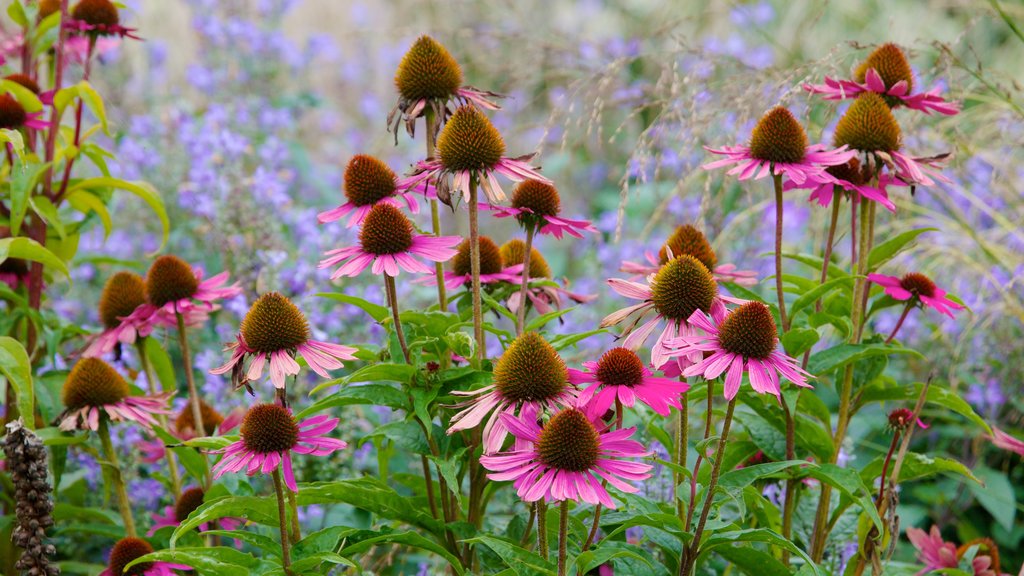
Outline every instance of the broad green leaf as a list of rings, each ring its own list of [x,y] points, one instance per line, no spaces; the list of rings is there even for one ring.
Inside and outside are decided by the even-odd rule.
[[[329,551],[322,551],[295,561],[291,565],[291,570],[297,574],[302,574],[318,568],[324,564],[338,565],[342,565],[353,568],[358,568],[358,565],[337,553]]]
[[[157,338],[151,337],[146,337],[143,341],[144,352],[152,370],[160,384],[162,390],[167,391],[173,391],[177,390],[177,383],[173,365],[170,357]]]
[[[784,349],[790,356],[797,357],[809,349],[820,340],[820,335],[815,328],[793,328],[784,334],[780,339]]]
[[[783,471],[790,468],[809,464],[807,460],[791,460],[790,461],[774,462],[754,465],[726,472],[721,475],[718,483],[718,487],[728,490],[733,489],[741,489],[751,484],[755,481],[767,477],[774,476]]]
[[[110,134],[105,107],[102,99],[98,92],[86,80],[82,80],[76,86],[78,89],[78,94],[87,107],[96,117],[99,121],[105,134],[110,137]]]
[[[0,79],[0,93],[10,93],[26,111],[31,114],[43,110],[43,105],[38,96],[32,91],[18,83],[11,80],[4,79]]]
[[[555,576],[556,568],[552,563],[533,552],[520,547],[515,543],[491,536],[484,535],[463,541],[469,543],[477,543],[485,545],[504,561],[507,566],[518,576]]]
[[[1005,474],[982,465],[973,467],[974,474],[984,482],[984,486],[968,482],[967,487],[985,510],[989,512],[999,525],[1009,532],[1013,532],[1017,505],[1013,484]]]
[[[170,539],[170,546],[173,550],[177,541],[185,534],[197,528],[201,525],[225,517],[235,517],[274,527],[279,526],[279,519],[277,511],[277,502],[275,498],[250,496],[226,496],[205,502],[191,513],[174,531]]]
[[[46,197],[42,195],[37,195],[29,199],[29,203],[35,213],[51,228],[56,232],[61,240],[66,239],[66,234],[64,226],[57,211],[56,206]]]
[[[361,538],[353,544],[344,547],[340,552],[347,556],[352,556],[366,551],[380,544],[398,544],[432,552],[444,558],[459,576],[466,572],[458,558],[436,542],[425,537],[415,532],[409,531],[405,532],[398,532],[384,533],[366,538]],[[354,537],[359,536],[354,533]]]
[[[961,395],[956,394],[948,389],[934,384],[928,388],[926,399],[927,404],[933,404],[938,405],[953,411],[963,416],[986,431],[989,435],[993,434],[991,428],[974,410],[969,403],[964,400]],[[923,383],[915,383],[913,398],[918,398],[924,385]]]
[[[421,455],[430,455],[430,448],[421,428],[411,420],[398,420],[377,427],[369,434],[359,440],[358,445],[375,438],[386,438],[406,450]]]
[[[52,252],[34,240],[24,237],[16,237],[0,239],[0,263],[9,258],[18,258],[41,263],[45,266],[53,268],[65,275],[70,280],[70,275],[65,263]]]
[[[370,477],[359,478],[299,485],[298,499],[299,505],[345,503],[370,512],[386,519],[395,520],[425,529],[436,534],[442,533],[442,525],[420,506],[377,479]]]
[[[868,270],[876,270],[880,265],[888,261],[902,250],[919,236],[924,233],[938,230],[935,228],[922,228],[907,231],[887,240],[876,246],[871,250],[868,260]]]
[[[39,178],[51,164],[49,163],[40,164],[31,162],[27,165],[20,163],[13,169],[10,178],[11,213],[10,219],[11,236],[17,236],[20,232],[21,226],[29,205],[29,200]]]
[[[14,391],[18,412],[21,416],[23,424],[28,430],[35,430],[35,403],[31,364],[28,354],[23,345],[13,338],[2,336],[0,340],[0,371]]]
[[[390,312],[386,307],[376,304],[370,302],[360,298],[340,293],[334,293],[324,292],[316,294],[316,296],[330,299],[347,304],[353,305],[361,309],[371,316],[375,321],[380,322],[389,317]]]
[[[23,6],[20,1],[16,0],[8,5],[7,13],[13,22],[23,29],[28,28],[29,24],[28,16],[26,14]]]
[[[786,253],[785,252],[781,255],[787,259],[799,262],[818,272],[817,277],[820,277],[820,272],[824,262],[823,258],[814,255]],[[829,262],[827,278],[837,278],[849,275],[848,273],[836,264]]]
[[[24,140],[20,132],[21,131],[4,128],[0,130],[0,144],[9,144],[16,158],[21,159],[24,154]]]
[[[390,381],[402,383],[408,383],[411,378],[417,371],[417,367],[407,364],[378,363],[365,366],[346,376],[319,384],[309,393],[311,395],[321,390],[334,386],[352,383],[384,381]]]
[[[650,561],[642,554],[643,549],[635,545],[617,541],[606,541],[596,548],[582,553],[574,559],[573,564],[568,567],[567,574],[575,574],[574,566],[580,571],[585,574],[616,558],[632,558],[644,563],[648,566],[652,566]]]
[[[592,330],[580,333],[561,335],[553,337],[549,341],[553,348],[560,351],[581,341],[596,335],[608,333],[608,329],[602,328]]]
[[[788,568],[772,555],[752,547],[738,546],[721,546],[716,549],[716,553],[734,565],[740,570],[750,576],[790,576],[791,572]]]
[[[157,425],[152,427],[153,431],[162,442],[177,456],[178,460],[185,468],[188,473],[196,480],[201,482],[206,477],[208,464],[206,457],[202,455],[190,447],[181,446],[179,439],[173,436],[162,427]]]
[[[888,345],[880,344],[843,344],[817,352],[811,355],[807,368],[808,372],[818,375],[828,373],[849,363],[879,355],[902,354],[912,355],[924,359],[922,355],[915,350],[893,345]]]
[[[798,312],[813,305],[817,300],[821,298],[826,294],[838,288],[851,288],[856,277],[852,276],[845,276],[827,281],[821,284],[800,296],[794,301],[789,310],[790,317],[795,317]]]
[[[701,553],[723,546],[735,547],[736,542],[751,542],[768,544],[777,548],[787,550],[803,559],[812,570],[814,574],[820,574],[818,568],[807,554],[800,548],[774,531],[762,528],[714,533],[702,543],[700,549]]]
[[[552,311],[537,317],[528,323],[525,329],[527,331],[538,331],[551,321],[559,318],[577,309],[577,307],[568,308]]]
[[[349,386],[321,399],[298,413],[296,417],[300,420],[318,412],[332,408],[351,405],[375,405],[386,406],[396,409],[403,409],[407,408],[406,396],[398,389],[384,384],[368,384]]]
[[[868,516],[880,533],[882,530],[882,521],[878,514],[873,500],[867,486],[861,477],[855,470],[827,463],[807,468],[807,474],[811,477],[835,487],[849,500],[856,503]]]
[[[150,184],[143,182],[131,182],[116,178],[108,177],[96,177],[83,180],[68,188],[67,195],[79,190],[90,190],[106,188],[111,188],[123,190],[135,195],[147,203],[160,220],[162,227],[162,239],[160,245],[151,256],[161,250],[167,242],[170,226],[168,217],[164,203],[160,196]]]
[[[51,446],[64,446],[85,443],[89,438],[88,434],[74,434],[62,431],[59,428],[51,426],[35,430],[36,435],[43,441],[44,445]]]
[[[113,224],[110,214],[106,206],[100,198],[90,192],[83,190],[79,190],[66,197],[67,202],[75,209],[83,214],[87,215],[91,212],[95,212],[100,219],[104,229],[104,238],[107,238],[112,230]]]
[[[969,469],[961,463],[947,458],[935,457],[908,451],[902,465],[898,482],[902,483],[941,474],[953,474],[968,478],[981,485],[981,480]],[[880,457],[869,464],[859,473],[866,483],[871,483],[880,475],[884,459]]]
[[[136,559],[129,564],[126,569],[146,562],[159,561],[186,565],[191,567],[204,576],[248,576],[259,563],[256,557],[251,554],[243,552],[231,547],[221,546],[217,547],[186,547],[175,549],[156,551]]]

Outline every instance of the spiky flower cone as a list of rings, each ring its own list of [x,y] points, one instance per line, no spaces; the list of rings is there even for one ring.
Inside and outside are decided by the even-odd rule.
[[[515,216],[520,224],[538,227],[544,223],[546,217],[553,217],[558,215],[561,209],[560,196],[555,186],[534,180],[525,180],[516,186],[512,194],[511,206],[516,209],[527,210]]]
[[[196,294],[199,286],[199,281],[192,269],[184,260],[172,255],[165,255],[156,259],[151,266],[146,276],[146,292],[150,303],[156,307],[160,307],[169,302],[191,297]]]
[[[914,82],[912,70],[903,51],[894,43],[886,43],[876,49],[861,63],[857,67],[854,72],[854,79],[859,83],[863,84],[866,80],[866,74],[868,70],[873,69],[878,73],[885,85],[886,89],[890,89],[899,82],[905,82],[907,87],[906,94],[913,93]],[[886,100],[895,105],[901,100],[894,98]]]
[[[301,311],[286,297],[276,292],[269,292],[259,297],[246,315],[241,325],[241,332],[247,346],[254,351],[267,354],[281,350],[292,350],[309,341],[310,333],[308,323]]]
[[[747,358],[762,359],[768,358],[775,349],[778,340],[775,321],[768,307],[761,302],[751,301],[734,310],[719,327],[719,340],[723,349],[727,351]]]
[[[121,322],[120,318],[130,315],[136,308],[146,302],[145,283],[142,277],[135,273],[122,271],[115,274],[108,279],[102,291],[99,303],[99,316],[105,328],[109,329],[117,327]]]
[[[657,312],[672,320],[687,320],[697,309],[709,313],[718,293],[717,284],[707,267],[693,256],[681,255],[662,267],[651,282],[652,301]]]
[[[13,543],[24,550],[14,566],[21,574],[31,576],[57,576],[61,569],[55,564],[50,564],[50,558],[56,554],[55,546],[46,542],[46,530],[55,523],[52,516],[53,506],[50,497],[52,490],[47,478],[47,453],[42,441],[32,432],[24,427],[20,420],[8,424],[3,446],[6,457],[6,469],[14,488],[13,498],[15,503],[16,524],[11,537]]]
[[[717,256],[704,234],[692,224],[679,225],[667,240],[665,245],[659,250],[659,264],[664,265],[671,259],[684,255],[692,256],[702,263],[709,271],[713,271],[717,264]]]
[[[400,209],[392,205],[383,203],[375,205],[367,215],[360,232],[359,237],[363,250],[371,254],[379,255],[396,254],[408,251],[413,242],[414,229],[410,220],[404,215]]]
[[[28,119],[28,115],[24,107],[8,92],[0,96],[0,128],[13,130],[23,127]]]
[[[542,429],[537,447],[538,458],[543,464],[551,468],[575,472],[582,472],[591,469],[597,462],[600,455],[600,448],[599,434],[594,426],[583,412],[575,408],[569,408],[555,413]]]
[[[803,128],[789,110],[783,107],[775,107],[762,117],[752,132],[750,143],[750,153],[755,158],[783,164],[800,163],[805,159],[808,142],[807,137]]]
[[[288,410],[280,405],[267,403],[253,406],[245,416],[240,429],[241,437],[246,449],[260,454],[279,453],[293,448],[298,441],[299,435],[298,425]]]
[[[446,124],[437,141],[437,151],[444,168],[449,171],[472,171],[489,169],[500,161],[505,151],[505,145],[501,135],[484,113],[472,106],[466,105],[458,108]]]
[[[224,416],[203,400],[201,398],[199,402],[203,428],[206,432],[211,433],[219,427],[224,420]],[[191,407],[187,405],[178,413],[174,422],[175,428],[179,433],[190,431],[194,433],[197,429],[195,422],[194,413]]]
[[[898,151],[901,146],[901,129],[889,106],[881,96],[872,92],[864,92],[857,98],[838,122],[835,130],[834,141],[836,147],[846,145],[862,152],[887,152]]]
[[[62,392],[62,397],[64,404],[70,411],[88,406],[97,407],[116,404],[129,395],[129,387],[120,374],[104,361],[97,358],[83,358],[73,367],[64,384]]]
[[[494,384],[504,398],[514,402],[529,402],[550,400],[565,391],[568,380],[568,372],[564,362],[557,352],[545,339],[535,332],[526,332],[514,340],[495,365],[494,372]]]
[[[92,26],[98,26],[111,27],[116,26],[120,23],[118,8],[109,0],[81,0],[78,4],[73,7],[71,11],[71,17],[76,20],[82,21]]]
[[[186,520],[191,513],[197,509],[203,504],[205,493],[203,489],[198,487],[194,487],[182,492],[177,500],[174,507],[174,517],[176,522],[180,523]]]
[[[500,250],[503,261],[506,266],[512,266],[523,264],[525,259],[526,245],[524,241],[520,239],[512,239],[502,245]],[[535,248],[531,247],[531,251],[529,273],[529,278],[552,278],[552,273],[550,267],[541,253]]]
[[[480,252],[480,275],[496,274],[502,271],[504,263],[500,249],[489,236],[481,236],[479,240]],[[458,252],[452,260],[452,270],[456,275],[465,276],[471,274],[470,249],[469,239],[461,241],[457,248]]]
[[[403,57],[398,67],[394,81],[401,97],[408,101],[429,100],[434,99],[447,100],[453,97],[462,84],[463,78],[461,68],[445,47],[429,36],[424,35],[418,38]]]
[[[15,73],[6,76],[4,79],[17,83],[37,95],[41,92],[39,85],[37,82],[25,74]]]
[[[344,194],[351,203],[357,206],[371,205],[394,194],[396,186],[396,175],[384,162],[372,156],[360,154],[355,156],[349,161],[344,174]]]
[[[128,537],[118,541],[111,551],[108,563],[108,568],[111,574],[122,574],[126,576],[144,576],[153,566],[153,562],[145,562],[134,566],[126,572],[124,568],[134,560],[154,551],[153,547],[146,541],[140,538]]]

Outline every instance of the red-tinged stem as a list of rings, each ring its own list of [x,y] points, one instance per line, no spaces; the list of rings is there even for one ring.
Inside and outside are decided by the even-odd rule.
[[[913,309],[914,299],[909,300],[891,333],[885,341],[885,344],[889,344],[893,341],[908,315],[912,307]]]
[[[384,273],[385,286],[387,293],[387,299],[391,308],[394,327],[406,364],[412,364],[401,321],[399,316],[396,287],[394,277]]]
[[[60,188],[55,196],[54,204],[59,205],[63,198],[66,192],[75,158],[68,158],[65,163],[65,167]],[[75,126],[73,143],[76,148],[80,145],[81,131],[83,111],[83,99],[79,98],[76,106],[75,119]],[[90,36],[87,52],[87,56],[84,65],[83,80],[88,82],[91,72],[91,65],[96,41],[96,37]]]
[[[880,482],[879,491],[876,503],[876,508],[881,506],[881,503],[883,499],[887,482],[888,469],[894,453],[900,438],[900,431],[896,429],[891,444],[884,461],[880,477]]]

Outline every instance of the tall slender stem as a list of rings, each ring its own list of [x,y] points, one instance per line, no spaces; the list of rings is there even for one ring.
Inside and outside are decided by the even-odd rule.
[[[681,396],[681,407],[677,413],[676,430],[675,463],[682,468],[687,467],[688,453],[688,435],[689,431],[688,414],[688,398],[684,392]],[[679,497],[677,493],[683,478],[681,472],[673,472],[673,487],[672,494],[675,501],[678,516],[682,521],[686,514],[686,505]],[[680,380],[686,380],[681,375]]]
[[[782,252],[783,218],[784,213],[783,204],[783,195],[782,174],[774,174],[773,179],[775,195],[776,213],[775,244],[775,271],[778,306],[783,332],[788,331],[789,327],[784,298],[782,271]]]
[[[527,294],[532,251],[532,245],[535,232],[535,226],[531,223],[526,225],[526,236],[524,257],[522,265],[523,268],[519,294],[519,306],[517,312],[517,322],[516,327],[518,336],[525,331],[525,323]]]
[[[581,552],[586,552],[594,541],[600,525],[600,522],[603,506],[599,503],[595,505],[595,510],[591,529],[585,542],[581,548]],[[623,427],[623,418],[624,420],[623,408],[621,400],[616,396],[615,402],[616,406],[616,430],[621,430]],[[607,480],[602,480],[602,487],[606,488],[607,484]]]
[[[680,562],[680,576],[688,576],[692,573],[700,547],[700,542],[714,498],[714,494],[720,474],[725,448],[727,443],[737,399],[734,397],[728,404],[721,435],[718,444],[711,476],[709,483],[705,491],[706,497],[692,542]]]
[[[543,497],[536,501],[537,513],[537,529],[538,547],[541,557],[546,560],[549,558],[547,534],[547,504]]]
[[[395,278],[385,273],[384,278],[387,295],[387,299],[392,312],[392,316],[394,327],[406,364],[412,364],[411,359],[404,333],[401,321],[399,316]]]
[[[157,380],[152,370],[152,367],[145,350],[145,338],[138,338],[136,341],[136,348],[139,358],[140,366],[146,376],[149,386],[151,394],[157,394]],[[181,493],[181,483],[175,455],[170,448],[165,448],[165,456],[167,460],[173,495],[177,499]],[[158,414],[158,420],[161,426],[166,430],[168,427],[168,417],[164,414]]]
[[[889,344],[893,341],[912,308],[914,304],[914,299],[909,299],[902,313],[892,331],[885,341],[885,344]]]
[[[119,510],[123,520],[127,537],[138,537],[132,513],[131,506],[122,474],[122,470],[115,450],[113,446],[108,421],[101,416],[98,430],[104,455],[112,470],[110,475],[117,495]]]
[[[836,186],[834,188],[832,213],[826,242],[823,257],[822,272],[821,270],[820,284],[824,284],[827,280],[830,262],[834,246],[834,242],[840,208],[840,187]],[[808,348],[804,353],[801,363],[801,368],[806,369],[809,362],[809,357],[812,349]],[[822,308],[822,303],[820,297],[815,302],[815,312],[820,312]],[[855,212],[855,209],[850,209]]]
[[[424,475],[425,485],[428,502],[432,517],[438,519],[438,511],[435,494],[434,493],[432,474],[429,461],[425,455],[421,455],[421,464]]]
[[[426,155],[429,159],[434,156],[437,131],[436,118],[433,107],[428,105],[424,116],[426,127]],[[447,298],[443,266],[440,261],[435,264],[439,310],[443,312],[447,310]],[[430,199],[432,230],[434,236],[441,236],[440,213],[437,198]]]
[[[785,487],[785,497],[782,524],[782,534],[785,539],[790,539],[792,528],[792,521],[795,504],[795,494],[797,483],[796,478],[791,477],[786,480]],[[786,442],[786,459],[790,461],[795,460],[795,423],[793,413],[789,407],[784,395],[780,395],[780,401],[783,408],[786,424],[785,438]],[[784,564],[789,565],[790,555],[789,550],[783,550],[782,559]]]
[[[275,468],[273,472],[273,477],[278,506],[279,524],[282,552],[282,564],[286,574],[291,574],[290,564],[291,566],[287,513],[285,509],[285,498],[283,492],[282,482],[280,470]]]
[[[203,421],[200,401],[194,378],[193,369],[187,337],[187,330],[183,316],[179,311],[176,315],[179,342],[189,395],[196,433],[201,437],[206,436],[207,432]],[[212,483],[212,476],[208,466],[207,468],[204,488],[208,490]]]
[[[567,533],[569,510],[568,512],[569,500],[562,500],[560,504],[559,542],[558,565],[558,576],[566,576],[567,549]]]
[[[705,458],[705,453],[698,453],[692,473],[690,477],[690,497],[685,520],[684,526],[688,528],[691,525],[695,511],[697,490],[697,478]],[[707,381],[707,395],[706,400],[705,423],[703,438],[705,442],[710,438],[712,429],[713,401],[714,386],[712,381]]]
[[[480,261],[477,182],[475,178],[471,178],[469,200],[469,227],[470,237],[472,308],[473,315],[474,335],[476,342],[475,364],[478,369],[484,357],[486,345],[483,324],[480,272]]]
[[[289,489],[286,494],[291,514],[291,542],[294,544],[301,540],[301,529],[298,516],[298,511],[296,495]]]

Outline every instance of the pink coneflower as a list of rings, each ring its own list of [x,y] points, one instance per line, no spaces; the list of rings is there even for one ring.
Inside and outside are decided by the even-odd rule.
[[[650,477],[651,465],[626,459],[647,457],[651,454],[641,443],[628,439],[635,431],[635,427],[602,432],[582,409],[568,407],[557,412],[542,426],[537,424],[538,413],[536,405],[524,408],[519,419],[510,414],[501,414],[501,420],[517,439],[516,450],[480,457],[480,463],[490,471],[488,478],[497,481],[512,481],[519,497],[527,503],[543,499],[557,501],[581,501],[614,509],[615,504],[601,480],[626,493],[636,493],[639,489],[629,481],[642,481]]]
[[[490,203],[495,204],[504,201],[506,197],[496,176],[500,174],[516,182],[535,180],[547,184],[552,183],[528,163],[534,155],[512,158],[504,157],[505,145],[501,135],[486,116],[478,109],[471,106],[462,106],[456,110],[443,129],[437,141],[437,156],[417,163],[415,170],[410,176],[400,181],[397,188],[401,191],[409,190],[423,182],[433,182],[439,199],[450,206],[452,189],[466,199],[470,198],[470,187],[474,181],[482,187]]]
[[[531,305],[542,315],[562,307],[563,297],[580,304],[592,302],[598,296],[573,292],[554,283],[551,269],[545,258],[536,248],[531,246],[529,268],[529,280],[536,283],[529,286],[526,292],[527,306]],[[500,249],[503,261],[508,270],[514,270],[518,266],[518,274],[513,282],[518,285],[521,281],[522,267],[525,263],[526,243],[517,237],[503,244]],[[507,305],[514,314],[520,309],[521,291],[515,291],[508,298]]]
[[[856,158],[851,158],[847,163],[826,168],[826,175],[831,178],[825,181],[809,182],[799,185],[793,182],[787,182],[784,186],[784,190],[799,189],[810,189],[811,193],[808,199],[822,206],[828,206],[832,201],[837,187],[846,192],[856,202],[862,199],[878,202],[892,212],[895,212],[895,205],[889,198],[884,186],[873,187],[868,184],[868,176],[862,168],[860,161]],[[884,182],[888,178],[884,176],[879,179]]]
[[[160,529],[166,527],[177,527],[187,519],[189,515],[203,504],[205,492],[202,488],[192,487],[183,491],[174,504],[165,507],[162,513],[156,513],[152,515],[153,524],[146,536],[152,536]],[[243,525],[244,521],[238,518],[222,517],[217,522],[220,528],[226,530],[234,530]],[[205,531],[212,528],[211,524],[204,523],[199,526],[199,531]]]
[[[597,362],[590,361],[582,363],[587,372],[574,369],[568,369],[569,382],[575,385],[591,384],[579,393],[578,401],[581,405],[585,404],[596,414],[604,414],[617,399],[624,406],[632,408],[638,399],[663,417],[669,415],[671,407],[681,408],[680,395],[689,389],[689,385],[676,379],[653,376],[635,352],[625,348],[619,347],[606,351]]]
[[[953,314],[951,310],[960,310],[966,307],[946,297],[947,292],[940,288],[928,277],[921,273],[913,272],[905,274],[902,278],[874,273],[868,275],[868,280],[883,287],[885,293],[895,299],[913,304],[918,302],[952,318]]]
[[[720,295],[717,288],[717,284],[705,265],[692,256],[682,255],[668,262],[655,274],[649,276],[646,284],[620,279],[610,279],[606,282],[618,294],[641,302],[608,315],[601,322],[602,328],[621,324],[636,313],[636,318],[621,334],[623,347],[634,350],[639,349],[664,320],[665,326],[651,348],[651,364],[656,369],[662,369],[673,356],[665,343],[678,335],[690,336],[696,333],[689,320],[696,311],[707,312],[718,321],[725,318],[726,311],[725,302],[740,304],[746,301]],[[701,359],[700,353],[677,358],[677,363],[680,370]],[[651,317],[641,324],[652,313]]]
[[[125,27],[120,24],[120,16],[116,5],[109,0],[81,0],[71,11],[71,19],[63,24],[65,29],[95,38],[109,36],[127,37],[132,39],[141,40],[135,33],[137,29]]]
[[[505,267],[500,249],[489,236],[481,236],[479,240],[480,248],[480,281],[482,285],[519,282],[522,272],[522,264]],[[462,241],[457,248],[457,254],[451,259],[452,269],[444,272],[443,276],[445,285],[448,289],[454,289],[471,284],[470,244],[468,239]],[[437,281],[436,276],[426,275],[414,280],[415,284],[436,285]]]
[[[172,393],[149,396],[131,396],[128,384],[109,364],[96,358],[82,358],[72,369],[65,381],[62,392],[62,399],[66,408],[60,417],[60,429],[66,431],[78,429],[99,430],[100,419],[106,417],[113,421],[134,421],[146,427],[157,425],[156,414],[168,414],[167,402]]]
[[[127,537],[118,541],[111,550],[107,568],[98,575],[103,576],[176,576],[175,570],[192,571],[191,566],[160,561],[138,563],[126,572],[125,568],[134,560],[154,552],[154,548],[146,541],[140,538],[132,537]]]
[[[172,255],[165,255],[156,259],[148,270],[146,278],[146,291],[148,303],[140,307],[126,320],[139,325],[148,318],[155,325],[176,326],[176,314],[181,314],[186,325],[193,325],[204,320],[210,312],[219,309],[218,300],[234,297],[242,292],[241,287],[237,284],[225,286],[229,278],[228,272],[223,272],[203,281],[203,269],[190,267],[184,260]]]
[[[656,255],[648,250],[645,254],[647,264],[630,261],[622,261],[620,271],[644,277],[656,273],[667,262],[681,255],[687,255],[696,258],[710,270],[717,281],[736,284],[742,286],[752,286],[757,284],[757,272],[738,270],[735,264],[718,264],[718,258],[703,232],[691,224],[685,224],[677,227]]]
[[[400,208],[403,201],[409,211],[415,214],[420,210],[415,196],[415,192],[430,198],[435,196],[432,187],[423,182],[411,190],[401,193],[396,192],[397,178],[393,171],[382,161],[372,156],[359,154],[353,157],[345,169],[343,190],[347,201],[336,208],[318,214],[317,219],[321,224],[335,221],[349,215],[346,227],[361,225],[374,205],[384,202]]]
[[[326,252],[318,267],[322,269],[342,264],[331,276],[332,280],[344,276],[354,277],[371,265],[372,274],[386,274],[393,277],[398,276],[401,268],[410,273],[430,273],[435,270],[420,262],[416,257],[435,262],[445,262],[456,254],[454,247],[462,240],[457,236],[433,236],[416,234],[412,223],[399,209],[389,203],[378,203],[372,207],[363,222],[359,237],[359,244]]]
[[[709,152],[727,157],[702,166],[706,171],[735,164],[728,174],[739,174],[739,180],[764,178],[770,174],[781,175],[798,184],[824,179],[824,169],[828,166],[843,164],[857,154],[843,145],[831,151],[823,144],[808,145],[806,133],[803,128],[786,108],[775,107],[762,117],[753,130],[749,145],[727,146],[717,149],[705,147]]]
[[[888,43],[876,49],[854,71],[855,80],[834,79],[826,76],[823,84],[817,85],[806,83],[802,87],[812,94],[822,94],[825,100],[839,100],[856,97],[863,92],[872,92],[880,95],[892,106],[903,106],[930,114],[934,111],[946,115],[956,115],[960,110],[960,103],[944,101],[937,87],[925,92],[913,94],[914,82],[912,70],[902,50],[894,44]]]
[[[476,427],[489,415],[483,430],[483,442],[484,452],[489,454],[499,451],[508,433],[502,414],[514,415],[527,408],[553,410],[560,405],[567,405],[575,395],[575,390],[569,386],[566,366],[556,350],[542,337],[534,332],[525,332],[514,340],[494,366],[493,383],[473,391],[455,391],[454,394],[470,398],[455,407],[462,409],[451,418],[447,434]]]
[[[989,438],[995,446],[1002,449],[1011,451],[1019,455],[1024,456],[1024,441],[1018,439],[1010,435],[1001,429],[992,427],[993,433]]]
[[[240,429],[241,439],[222,449],[211,452],[225,455],[214,467],[214,479],[228,472],[237,473],[244,469],[249,477],[257,473],[269,474],[280,468],[283,474],[285,483],[294,493],[298,490],[292,468],[291,453],[325,456],[347,447],[347,442],[323,435],[337,428],[340,419],[321,414],[296,423],[290,410],[277,404],[258,404],[249,409]]]
[[[779,397],[781,393],[779,374],[801,387],[811,387],[807,382],[808,373],[799,367],[799,362],[777,349],[778,340],[775,322],[768,307],[761,302],[751,301],[730,312],[723,320],[711,320],[701,311],[694,312],[690,324],[702,330],[703,334],[685,335],[666,344],[675,350],[672,354],[701,355],[703,359],[684,370],[683,375],[687,377],[700,375],[710,381],[725,373],[725,398],[731,400],[737,395],[744,373],[748,374],[751,386],[757,393],[769,393]]]
[[[583,238],[583,232],[598,233],[597,229],[588,220],[574,220],[560,217],[561,203],[557,189],[553,185],[533,180],[527,180],[520,183],[513,192],[511,206],[506,207],[487,204],[481,206],[494,211],[497,218],[515,217],[521,225],[530,227],[542,234],[548,234],[560,239],[566,234],[578,238]]]
[[[22,128],[30,128],[36,130],[46,129],[49,125],[42,117],[44,111],[28,112],[22,104],[16,99],[12,93],[5,93],[0,96],[0,129],[5,129],[16,130]]]
[[[261,379],[265,364],[269,361],[270,378],[276,389],[283,390],[287,376],[299,374],[300,366],[295,360],[295,355],[300,355],[314,372],[324,378],[329,378],[328,370],[335,370],[343,366],[342,360],[355,360],[355,348],[311,339],[309,325],[304,315],[288,298],[276,292],[270,292],[258,297],[243,320],[236,341],[227,345],[225,351],[232,351],[230,359],[222,366],[209,371],[213,374],[223,374],[231,370],[234,387],[248,386],[249,382]],[[247,356],[251,358],[246,368],[245,364]]]
[[[502,97],[494,92],[480,90],[469,86],[463,86],[463,76],[461,68],[445,47],[431,37],[425,35],[418,38],[401,60],[395,76],[395,84],[399,94],[399,100],[387,117],[388,130],[394,133],[397,143],[398,127],[404,121],[409,136],[414,136],[416,119],[428,113],[432,116],[434,133],[450,114],[449,101],[497,111],[501,107],[488,98]]]
[[[929,533],[917,528],[908,527],[906,533],[909,540],[918,551],[917,559],[926,566],[916,574],[919,576],[934,570],[958,567],[957,550],[955,544],[944,541],[937,526],[932,526]]]
[[[241,408],[234,409],[227,416],[223,415],[203,400],[199,399],[200,412],[204,431],[209,435],[223,434],[233,429],[239,425],[244,417],[245,411]],[[190,405],[186,404],[179,412],[174,420],[170,422],[167,432],[182,441],[197,437],[194,412]],[[166,449],[165,442],[157,438],[150,440],[142,440],[136,444],[141,453],[141,459],[148,463],[155,463],[164,458]]]
[[[135,342],[140,330],[146,332],[147,336],[153,325],[148,322],[138,325],[123,322],[129,316],[138,308],[146,303],[145,280],[137,274],[124,271],[115,274],[108,279],[103,288],[98,307],[99,318],[104,328],[103,332],[95,336],[83,352],[83,357],[97,357],[118,348],[120,344],[131,344]]]

